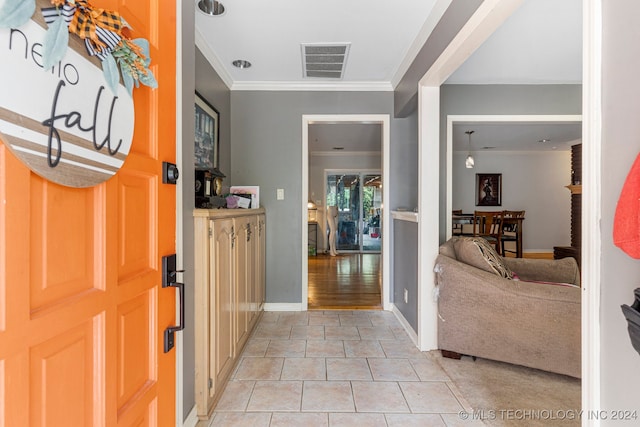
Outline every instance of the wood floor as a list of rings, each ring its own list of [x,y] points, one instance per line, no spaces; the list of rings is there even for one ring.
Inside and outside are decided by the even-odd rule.
[[[345,309],[381,309],[381,289],[382,285],[381,276],[381,254],[341,254],[335,257],[324,255],[312,256],[308,258],[308,310]]]

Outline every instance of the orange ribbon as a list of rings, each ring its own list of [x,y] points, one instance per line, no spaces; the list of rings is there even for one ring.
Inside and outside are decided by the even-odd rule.
[[[122,23],[120,16],[118,12],[94,8],[87,0],[75,0],[76,10],[72,20],[69,25],[69,31],[79,36],[80,38],[89,40],[96,50],[100,50],[107,46],[96,36],[96,27],[100,27],[108,31],[121,35]],[[58,2],[61,0],[52,0]]]

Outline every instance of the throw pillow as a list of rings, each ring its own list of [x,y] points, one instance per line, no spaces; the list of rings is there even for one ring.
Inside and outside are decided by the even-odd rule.
[[[463,237],[454,242],[454,247],[456,254],[458,260],[472,266],[508,279],[512,279],[513,273],[491,245],[484,239],[476,237]]]

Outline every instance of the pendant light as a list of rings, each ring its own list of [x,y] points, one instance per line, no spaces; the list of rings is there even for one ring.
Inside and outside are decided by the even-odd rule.
[[[474,167],[474,159],[472,155],[471,154],[471,135],[476,131],[470,130],[472,131],[465,131],[469,138],[468,156],[466,157],[465,164],[466,168],[470,169]]]

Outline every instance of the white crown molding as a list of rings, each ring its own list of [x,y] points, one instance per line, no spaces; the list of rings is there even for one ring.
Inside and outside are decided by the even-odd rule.
[[[483,149],[472,149],[471,152],[472,155],[478,155],[482,156],[487,155],[494,155],[498,154],[503,155],[512,155],[516,156],[531,155],[539,155],[553,153],[567,153],[571,151],[571,147],[569,146],[565,148],[559,148],[555,150],[550,148],[546,149],[534,150],[524,150],[520,151],[516,150],[505,150]],[[454,154],[463,154],[465,155],[469,153],[469,149],[457,150],[453,149],[452,152]]]
[[[315,151],[310,153],[311,156],[322,157],[335,157],[358,156],[381,156],[381,151]]]
[[[232,91],[342,91],[393,91],[392,85],[388,82],[363,81],[359,82],[328,82],[324,81],[320,82],[286,81],[279,82],[263,81],[251,81],[239,82],[237,81],[230,87]]]
[[[208,44],[206,40],[196,26],[195,31],[195,42],[196,46],[202,53],[209,62],[225,84],[230,89],[234,84],[233,78],[231,76],[226,70],[222,63]]]
[[[437,1],[424,24],[420,30],[414,41],[407,51],[402,62],[401,62],[393,75],[391,82],[392,87],[396,88],[404,76],[442,17],[451,4],[453,0],[440,0]]]
[[[512,85],[514,86],[519,85],[582,85],[582,80],[561,80],[541,79],[536,81],[532,81],[531,78],[520,78],[516,79],[500,78],[485,78],[483,77],[476,80],[472,79],[468,80],[457,80],[448,79],[445,85],[505,85],[503,86]]]

